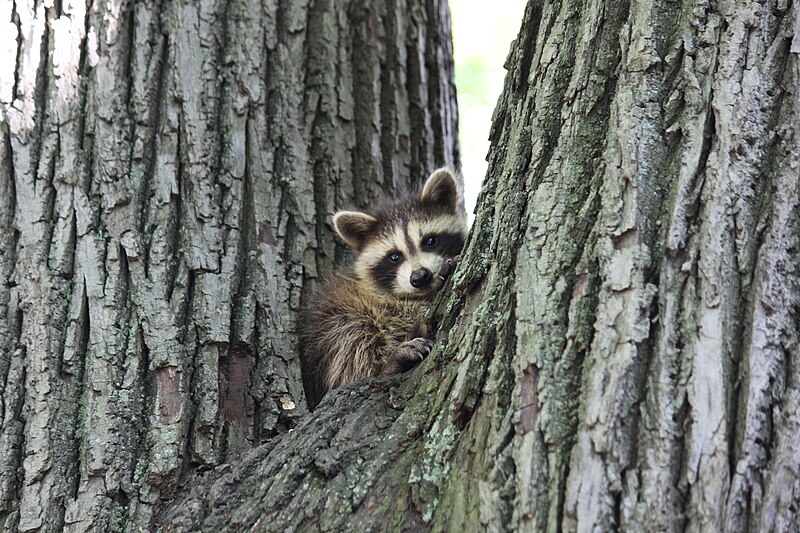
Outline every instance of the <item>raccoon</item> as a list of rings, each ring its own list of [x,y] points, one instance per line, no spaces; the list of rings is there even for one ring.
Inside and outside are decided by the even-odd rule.
[[[299,325],[302,354],[301,362],[305,387],[310,406],[314,408],[329,390],[366,377],[404,372],[420,362],[430,352],[432,341],[422,318],[430,302],[450,274],[464,243],[468,229],[467,220],[462,208],[462,185],[448,169],[439,169],[429,176],[419,193],[385,204],[372,212],[340,211],[333,216],[333,226],[339,237],[358,254],[354,262],[345,272],[337,273],[312,296],[309,305],[301,312]]]

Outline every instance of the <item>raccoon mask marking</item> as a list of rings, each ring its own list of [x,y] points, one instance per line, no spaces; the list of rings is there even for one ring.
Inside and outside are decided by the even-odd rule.
[[[358,252],[353,269],[357,278],[374,289],[398,296],[412,298],[429,298],[433,296],[432,281],[446,260],[457,255],[463,246],[467,230],[467,222],[460,210],[461,190],[456,178],[447,169],[440,169],[429,177],[420,193],[387,205],[371,214],[354,211],[340,211],[333,218],[334,228],[341,239]]]

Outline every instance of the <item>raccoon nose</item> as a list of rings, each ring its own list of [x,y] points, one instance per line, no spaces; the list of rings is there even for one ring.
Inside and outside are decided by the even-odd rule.
[[[418,288],[423,288],[427,286],[431,283],[432,279],[432,275],[429,269],[423,267],[413,272],[410,277],[410,282],[413,287]]]

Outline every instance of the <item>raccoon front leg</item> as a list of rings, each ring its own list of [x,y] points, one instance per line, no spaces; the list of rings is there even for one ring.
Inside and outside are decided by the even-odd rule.
[[[412,329],[406,336],[406,340],[413,340],[419,338],[429,339],[433,340],[434,332],[433,325],[425,318],[425,314],[421,313],[415,320]]]
[[[435,276],[431,284],[433,291],[437,292],[443,288],[448,278],[454,271],[460,256],[455,256],[444,261],[439,271]]]
[[[421,362],[430,352],[433,345],[433,340],[420,337],[401,343],[390,355],[388,360],[381,371],[381,375],[386,375],[406,372]]]

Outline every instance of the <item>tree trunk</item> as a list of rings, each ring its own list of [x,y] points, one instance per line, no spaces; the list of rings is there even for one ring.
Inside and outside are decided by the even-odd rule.
[[[257,529],[512,531],[798,531],[800,504],[800,266],[800,62],[800,36],[793,35],[800,8],[785,1],[665,2],[561,2],[531,1],[508,61],[509,72],[492,126],[488,176],[480,197],[474,226],[454,279],[437,308],[442,322],[432,355],[410,375],[362,382],[334,392],[294,431],[237,464],[212,474],[165,518],[170,530],[252,527]]]
[[[446,1],[407,0],[402,2],[233,0],[118,2],[16,0],[0,2],[0,323],[0,529],[6,531],[97,531],[150,529],[161,499],[173,496],[181,477],[227,460],[294,427],[307,411],[301,383],[295,332],[295,312],[311,284],[345,252],[335,244],[327,222],[336,208],[367,205],[375,197],[407,188],[440,164],[458,165],[455,100],[449,18]]]

